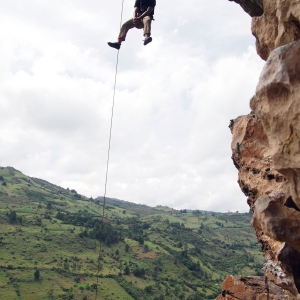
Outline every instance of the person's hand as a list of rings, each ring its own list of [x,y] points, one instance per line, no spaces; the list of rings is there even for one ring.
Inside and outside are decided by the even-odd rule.
[[[133,19],[133,24],[137,25],[135,24],[139,23],[140,19],[140,17],[136,17],[134,18]]]

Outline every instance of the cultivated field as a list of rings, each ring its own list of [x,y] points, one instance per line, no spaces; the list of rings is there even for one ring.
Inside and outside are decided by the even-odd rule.
[[[213,299],[221,292],[221,284],[227,274],[261,275],[262,258],[253,230],[250,225],[251,215],[235,213],[221,214],[196,211],[186,212],[164,207],[153,208],[114,199],[107,199],[104,224],[102,229],[101,199],[90,199],[78,194],[75,189],[64,189],[40,179],[31,178],[12,168],[0,168],[0,299],[90,299],[167,299]],[[99,241],[101,237],[101,252],[99,252]],[[98,287],[96,296],[97,277],[98,273]]]

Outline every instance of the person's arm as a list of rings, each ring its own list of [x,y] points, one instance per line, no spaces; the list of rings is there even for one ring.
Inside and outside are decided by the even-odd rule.
[[[151,13],[154,9],[153,7],[148,7],[146,11],[141,15],[138,17],[136,18],[138,19],[142,19],[146,16],[150,15]]]
[[[139,9],[136,5],[134,8],[133,19],[135,19],[138,15]]]

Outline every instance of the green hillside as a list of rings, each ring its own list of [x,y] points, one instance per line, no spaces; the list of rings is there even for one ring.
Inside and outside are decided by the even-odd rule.
[[[199,211],[179,211],[171,208],[159,206],[154,208],[113,199],[107,199],[105,213],[104,226],[101,233],[102,198],[90,199],[77,193],[75,189],[64,189],[43,180],[29,177],[10,167],[0,167],[0,299],[81,299],[95,299],[98,268],[99,260],[100,272],[97,299],[163,299],[167,300],[182,299],[213,299],[221,292],[221,284],[227,274],[261,275],[262,259],[253,229],[250,225],[251,215],[235,213],[207,213]],[[99,259],[99,240],[101,236],[103,252]]]

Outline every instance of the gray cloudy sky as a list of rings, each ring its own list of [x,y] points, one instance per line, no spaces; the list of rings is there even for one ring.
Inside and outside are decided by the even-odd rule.
[[[220,211],[236,210],[247,211],[246,201],[237,184],[237,171],[231,162],[229,120],[250,111],[249,100],[253,94],[263,62],[256,54],[250,28],[251,19],[239,6],[226,0],[190,0],[184,1],[158,0],[152,32],[153,42],[146,47],[142,45],[142,31],[134,29],[130,33],[120,52],[119,70],[116,97],[108,188],[108,196],[153,206],[159,204],[177,208],[187,208]],[[100,1],[92,0],[2,0],[0,15],[0,119],[0,166],[14,166],[27,175],[44,179],[66,188],[73,188],[83,195],[96,197],[103,194],[115,66],[117,51],[108,47],[106,41],[115,41],[118,33],[120,18],[121,0]],[[124,21],[132,16],[134,0],[124,0]]]

